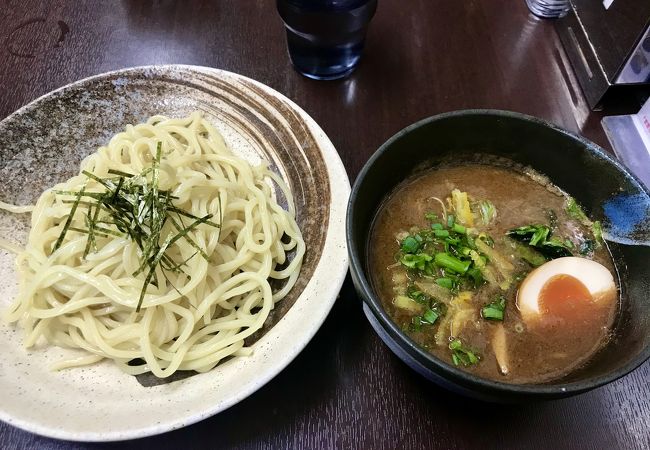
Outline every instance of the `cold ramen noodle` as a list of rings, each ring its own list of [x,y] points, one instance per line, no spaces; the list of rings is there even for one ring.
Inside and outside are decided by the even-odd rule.
[[[145,123],[128,127],[83,161],[78,175],[45,191],[32,208],[0,203],[0,207],[14,213],[32,212],[31,230],[25,249],[0,239],[0,247],[17,253],[16,264],[19,277],[19,294],[4,315],[9,322],[17,322],[24,328],[26,348],[43,341],[59,346],[86,350],[87,356],[59,363],[55,368],[79,366],[110,358],[129,375],[149,372],[164,378],[179,370],[208,371],[226,357],[251,354],[243,340],[261,328],[275,303],[287,295],[297,279],[305,249],[288,186],[263,162],[255,167],[231,153],[219,132],[196,112],[184,120],[155,116]],[[288,210],[283,209],[275,199],[274,186],[278,187],[286,199]],[[276,289],[272,289],[271,280],[281,280]]]
[[[561,378],[584,364],[607,342],[617,309],[618,294],[614,279],[614,266],[601,236],[600,224],[589,219],[575,201],[555,186],[540,182],[540,176],[488,165],[467,165],[433,170],[401,184],[382,205],[375,220],[371,237],[370,266],[374,285],[388,314],[414,340],[434,355],[474,374],[494,380],[515,383],[539,383]]]

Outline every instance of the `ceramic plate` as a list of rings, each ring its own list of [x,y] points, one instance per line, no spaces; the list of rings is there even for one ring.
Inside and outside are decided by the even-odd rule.
[[[308,247],[297,285],[276,308],[253,344],[253,356],[230,359],[211,371],[160,384],[151,378],[125,375],[108,361],[89,367],[52,372],[47,369],[52,362],[79,353],[42,344],[28,351],[22,347],[22,329],[0,323],[0,399],[0,420],[35,433],[68,440],[99,441],[128,439],[157,434],[191,424],[224,410],[259,389],[293,360],[320,327],[334,302],[347,271],[344,225],[345,210],[351,186],[336,150],[319,126],[299,107],[279,93],[253,80],[228,72],[199,67],[174,65],[127,69],[84,79],[41,97],[0,122],[0,200],[21,204],[32,203],[46,188],[77,173],[80,161],[128,124],[139,123],[156,114],[182,118],[198,108],[218,128],[233,151],[253,163],[263,158],[288,182],[296,201],[297,219]],[[5,309],[18,290],[13,256],[0,250],[0,310]],[[24,244],[28,232],[29,216],[0,213],[0,236]]]

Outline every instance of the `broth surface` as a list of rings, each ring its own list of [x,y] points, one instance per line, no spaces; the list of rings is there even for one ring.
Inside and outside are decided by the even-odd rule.
[[[617,301],[592,302],[591,296],[579,280],[561,276],[545,286],[539,303],[547,313],[538,323],[526,325],[517,306],[517,290],[524,276],[535,268],[519,257],[510,239],[504,236],[508,230],[530,224],[548,224],[551,216],[554,223],[552,235],[578,243],[590,236],[591,230],[564,211],[569,197],[555,186],[544,182],[542,177],[532,172],[527,174],[500,167],[483,165],[467,165],[435,169],[406,181],[396,188],[379,209],[371,231],[369,265],[373,285],[390,317],[414,340],[434,355],[453,364],[448,341],[457,338],[481,358],[478,363],[460,367],[474,374],[497,381],[516,383],[539,383],[559,379],[587,362],[608,340],[617,309]],[[400,250],[399,233],[416,229],[428,229],[430,224],[424,217],[429,212],[440,214],[442,209],[435,197],[444,200],[454,188],[464,191],[473,199],[490,200],[497,209],[496,219],[483,229],[494,241],[493,248],[512,262],[517,277],[508,288],[500,292],[506,300],[503,321],[486,320],[480,315],[481,307],[491,302],[499,292],[485,284],[474,289],[468,303],[471,307],[471,315],[459,332],[451,332],[443,344],[434,337],[442,320],[414,329],[412,323],[414,312],[395,306],[396,286],[397,272],[403,269],[396,260]],[[492,345],[502,324],[507,344],[508,374],[501,373]],[[584,256],[603,265],[615,276],[614,264],[604,244]],[[419,278],[408,272],[408,283]],[[557,295],[562,288],[565,294]],[[575,256],[582,256],[575,250]]]

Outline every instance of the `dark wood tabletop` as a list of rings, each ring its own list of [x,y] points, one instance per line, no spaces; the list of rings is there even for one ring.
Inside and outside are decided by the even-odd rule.
[[[337,148],[352,181],[374,150],[394,133],[418,119],[446,111],[468,108],[502,108],[542,117],[611,149],[599,123],[603,113],[590,113],[551,22],[541,21],[528,13],[524,0],[381,0],[371,25],[362,62],[352,76],[342,81],[327,82],[308,80],[294,72],[287,56],[284,30],[273,0],[0,0],[0,118],[35,98],[61,86],[87,76],[123,67],[170,63],[194,64],[229,70],[263,82],[300,104],[323,128]],[[69,443],[40,437],[0,423],[0,447],[4,449],[133,448],[440,448],[493,447],[568,448],[650,448],[650,366],[649,362],[623,379],[589,393],[565,400],[513,406],[488,405],[450,394],[421,378],[393,355],[373,331],[362,313],[361,303],[348,279],[328,319],[310,344],[282,373],[252,396],[224,412],[192,426],[163,435],[130,442],[106,444]]]

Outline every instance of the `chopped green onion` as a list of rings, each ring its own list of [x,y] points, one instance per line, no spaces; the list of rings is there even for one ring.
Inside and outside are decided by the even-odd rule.
[[[463,226],[457,223],[454,223],[451,228],[452,228],[453,231],[460,234],[466,234],[466,228]]]
[[[479,362],[480,357],[470,350],[463,347],[461,340],[456,338],[449,343],[449,349],[452,350],[452,360],[455,365],[460,365],[467,366],[475,364]]]
[[[409,268],[414,269],[424,270],[427,263],[433,260],[431,256],[424,253],[417,254],[407,254],[403,256],[400,260],[401,264]]]
[[[482,284],[484,281],[483,275],[479,269],[475,267],[473,267],[467,271],[467,275],[470,276],[474,283],[474,286],[478,286]]]
[[[441,278],[437,278],[435,281],[438,285],[446,288],[451,290],[453,288],[454,284],[452,279],[448,277],[445,277]]]
[[[454,225],[455,221],[455,218],[453,214],[448,214],[447,219],[447,227],[450,228]]]
[[[411,320],[411,330],[417,332],[421,331],[422,320],[421,316],[413,316]]]
[[[433,230],[436,237],[448,237],[449,235],[449,231],[445,230],[442,230],[437,229]]]
[[[429,310],[426,310],[422,317],[423,320],[430,324],[434,324],[437,320],[439,318],[439,314],[433,310],[431,309],[427,309]]]
[[[471,261],[462,261],[457,258],[446,253],[437,253],[435,256],[435,262],[438,266],[446,268],[458,273],[464,274],[469,268]]]
[[[425,218],[431,222],[433,222],[437,220],[438,218],[437,214],[430,212],[425,214]]]
[[[429,296],[416,288],[414,285],[409,285],[407,289],[407,296],[414,300],[418,303],[423,304],[429,306],[430,300],[431,300]]]
[[[460,239],[448,237],[445,240],[446,243],[449,244],[456,246],[460,244],[461,243]]]
[[[414,237],[412,236],[408,236],[402,241],[401,248],[402,252],[407,253],[415,253],[419,250],[420,246],[420,242]]]
[[[502,295],[497,300],[485,306],[481,310],[481,314],[484,319],[488,320],[503,321],[504,317],[504,313],[506,300]]]
[[[502,321],[504,316],[504,312],[501,310],[496,308],[488,307],[484,307],[481,311],[482,317],[487,320],[491,320]]]
[[[440,223],[432,223],[431,225],[431,229],[434,230],[441,230],[443,229],[443,225]]]

